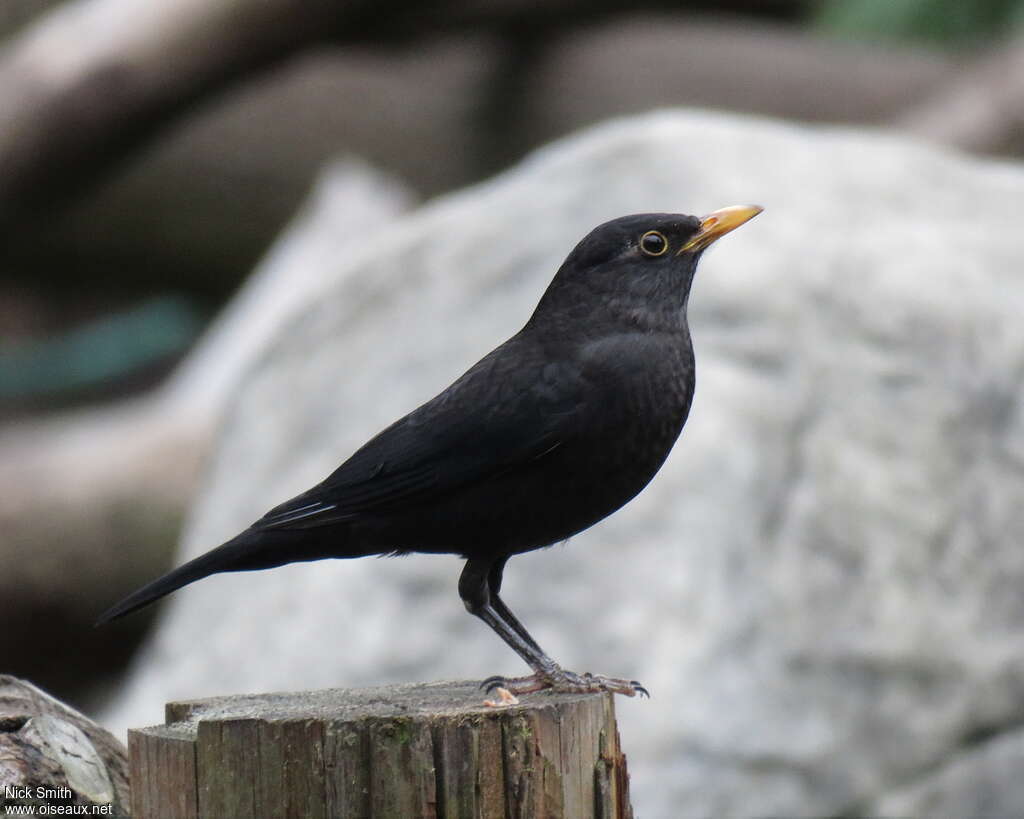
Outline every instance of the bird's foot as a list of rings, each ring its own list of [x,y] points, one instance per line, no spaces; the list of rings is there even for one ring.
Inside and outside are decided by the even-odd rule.
[[[492,676],[483,681],[480,687],[489,692],[500,688],[513,696],[522,695],[544,690],[560,693],[610,692],[632,697],[638,695],[649,697],[649,692],[637,681],[587,673],[579,674],[556,667],[549,671],[537,672],[529,676],[510,678],[499,676]]]

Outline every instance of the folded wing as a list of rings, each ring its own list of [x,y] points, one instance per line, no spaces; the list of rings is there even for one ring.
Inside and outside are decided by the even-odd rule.
[[[397,507],[430,503],[473,482],[484,481],[547,455],[573,434],[587,394],[586,381],[575,365],[551,361],[515,336],[482,360],[445,391],[374,437],[322,483],[271,510],[253,526],[257,529],[306,529],[355,520],[362,516],[384,514]]]

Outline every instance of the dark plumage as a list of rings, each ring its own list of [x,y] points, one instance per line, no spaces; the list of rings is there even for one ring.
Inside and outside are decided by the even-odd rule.
[[[603,519],[634,497],[659,470],[685,423],[694,392],[694,362],[686,315],[687,302],[698,257],[711,242],[753,217],[760,207],[726,208],[703,218],[673,214],[641,214],[622,217],[595,228],[570,252],[523,329],[476,364],[447,389],[374,437],[319,485],[278,506],[233,539],[147,585],[103,614],[100,623],[123,616],[189,583],[215,573],[270,568],[291,562],[405,552],[455,553],[468,559],[458,585],[467,610],[484,620],[532,667],[533,676],[514,679],[492,678],[486,683],[520,693],[547,688],[562,690],[610,690],[631,695],[643,690],[636,682],[565,671],[548,658],[498,597],[504,565],[510,556],[557,543]]]

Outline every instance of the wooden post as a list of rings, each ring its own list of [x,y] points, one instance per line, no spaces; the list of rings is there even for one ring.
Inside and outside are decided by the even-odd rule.
[[[360,819],[487,817],[514,819],[632,818],[625,758],[620,748],[611,694],[531,694],[515,706],[487,707],[475,682],[406,685],[367,689],[238,696],[167,704],[166,725],[129,731],[133,819],[204,817],[340,817]]]

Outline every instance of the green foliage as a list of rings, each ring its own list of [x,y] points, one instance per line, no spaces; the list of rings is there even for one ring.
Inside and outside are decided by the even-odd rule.
[[[1004,39],[1024,30],[1024,0],[819,0],[815,19],[822,28],[844,35],[880,39],[903,39],[934,42],[951,45],[972,45],[989,39]]]

